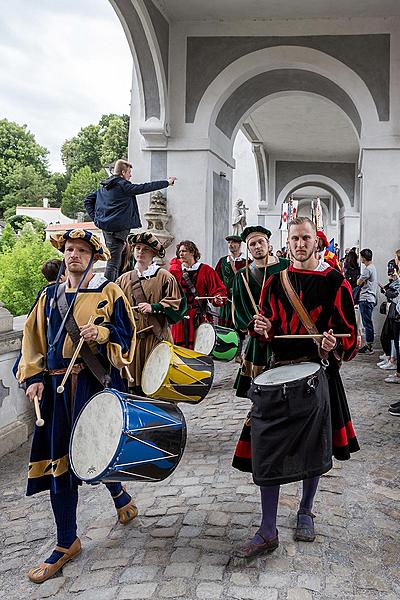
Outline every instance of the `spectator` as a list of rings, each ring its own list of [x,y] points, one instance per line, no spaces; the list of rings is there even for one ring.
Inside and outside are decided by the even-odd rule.
[[[60,259],[50,259],[44,263],[41,267],[41,272],[50,285],[56,281],[62,262]],[[63,276],[61,276],[60,280],[61,282],[66,278]]]
[[[388,289],[393,291],[391,302],[388,315],[392,317],[393,337],[396,354],[396,373],[386,378],[384,382],[391,383],[400,383],[400,351],[399,347],[400,325],[400,282],[399,278],[400,262],[400,249],[396,251],[394,259],[395,263],[395,271],[391,276],[393,280]],[[400,416],[400,404],[396,407],[390,407],[389,412],[395,416]]]
[[[107,263],[104,276],[110,281],[114,281],[118,276],[120,268],[122,251],[129,231],[141,227],[141,223],[136,199],[136,195],[142,194],[162,189],[174,184],[176,177],[170,177],[166,180],[157,181],[141,184],[130,183],[132,165],[126,161],[121,159],[116,161],[113,175],[106,180],[102,181],[98,190],[88,195],[84,201],[85,209],[97,227],[103,231],[104,239],[112,257]]]
[[[373,354],[374,330],[372,316],[373,310],[377,302],[377,294],[378,288],[376,267],[372,262],[373,252],[367,248],[360,252],[360,259],[363,266],[361,274],[357,281],[357,285],[361,286],[360,293],[359,305],[362,321],[365,331],[366,343],[358,352],[362,354]]]
[[[346,258],[344,262],[344,274],[346,278],[349,282],[352,288],[353,293],[353,297],[355,304],[358,304],[360,287],[356,285],[360,275],[360,268],[358,262],[357,254],[353,251],[349,250],[347,254]]]

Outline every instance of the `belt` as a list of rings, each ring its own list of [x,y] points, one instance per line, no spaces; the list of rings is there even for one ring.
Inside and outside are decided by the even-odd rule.
[[[85,367],[86,369],[86,365],[82,363],[78,363],[73,366],[71,372],[74,376],[75,375],[79,374]],[[60,369],[53,369],[48,371],[48,374],[53,376],[66,374],[67,368],[62,368]]]

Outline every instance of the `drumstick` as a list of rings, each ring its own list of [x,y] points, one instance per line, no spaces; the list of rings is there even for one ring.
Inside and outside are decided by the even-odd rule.
[[[76,361],[82,346],[85,338],[81,337],[65,373],[61,383],[57,388],[57,393],[63,393],[65,388],[65,384],[69,376]],[[87,324],[91,324],[93,321],[93,316],[90,316],[89,320]]]
[[[225,296],[195,296],[195,300],[199,300],[210,299],[210,300],[218,298],[223,299],[227,299],[227,297]]]
[[[125,372],[127,380],[131,383],[134,382],[134,379],[131,374],[128,367],[124,365],[123,370]]]
[[[323,334],[290,334],[286,335],[278,335],[274,336],[274,339],[305,339],[310,338],[317,339],[321,339],[325,337]],[[352,337],[350,333],[341,334],[333,333],[330,335],[332,335],[337,338],[347,338]]]
[[[243,273],[241,273],[242,278],[248,294],[252,305],[255,312],[255,314],[259,314],[259,310],[256,304],[253,296],[248,283]]]
[[[136,332],[136,334],[139,334],[144,332],[153,328],[153,325],[151,325],[149,326],[144,328]]]
[[[41,416],[41,414],[38,397],[36,394],[34,397],[34,405],[36,416],[36,426],[41,427],[44,425],[44,421]]]

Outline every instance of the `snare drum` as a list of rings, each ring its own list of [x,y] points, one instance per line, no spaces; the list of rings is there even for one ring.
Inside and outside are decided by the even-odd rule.
[[[239,336],[235,330],[207,323],[202,323],[197,329],[195,333],[194,344],[194,350],[207,355],[212,355],[215,360],[228,361],[234,359],[238,352],[239,346]]]
[[[196,404],[205,398],[211,387],[214,375],[214,367],[212,358],[183,347],[175,346],[165,340],[157,345],[147,358],[142,374],[141,385],[143,391],[146,396],[163,399],[174,402],[187,402]]]
[[[186,425],[184,417],[179,408],[170,403],[157,401],[151,401],[145,398],[127,394],[111,389],[106,389],[91,398],[80,411],[72,431],[69,454],[71,468],[79,479],[88,483],[129,481],[134,480],[155,482],[163,480],[171,474],[177,466],[182,456],[186,441]]]
[[[328,381],[324,370],[318,363],[306,362],[298,364],[283,366],[266,371],[255,378],[249,392],[249,396],[253,403],[251,414],[251,439],[253,480],[258,485],[273,485],[310,478],[327,472],[332,466],[332,433]]]

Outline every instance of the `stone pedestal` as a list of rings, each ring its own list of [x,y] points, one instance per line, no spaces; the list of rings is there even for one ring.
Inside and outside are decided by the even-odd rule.
[[[144,215],[144,216],[148,223],[147,231],[153,234],[163,245],[166,250],[169,247],[174,239],[173,235],[168,231],[167,226],[170,219],[170,216],[167,211],[167,200],[161,191],[156,191],[151,195],[149,209]],[[159,264],[165,264],[165,260],[157,257],[156,262]]]
[[[0,457],[14,450],[26,441],[32,429],[34,418],[34,412],[27,399],[23,390],[19,388],[12,371],[13,366],[18,356],[21,346],[22,332],[13,330],[13,316],[1,305],[0,310]]]

